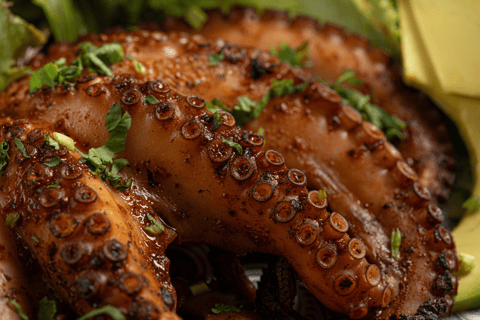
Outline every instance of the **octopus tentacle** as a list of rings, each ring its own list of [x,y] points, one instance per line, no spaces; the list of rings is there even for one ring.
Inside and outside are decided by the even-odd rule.
[[[45,141],[48,130],[24,122],[4,123],[1,128],[1,138],[9,144],[10,160],[1,183],[2,219],[12,214],[21,216],[14,229],[36,258],[58,294],[79,313],[87,313],[97,306],[112,305],[116,307],[130,319],[179,319],[171,310],[175,308],[174,291],[163,269],[154,267],[153,258],[145,259],[144,255],[155,248],[156,263],[168,268],[168,261],[163,254],[165,247],[173,240],[174,234],[168,229],[154,239],[148,237],[141,227],[151,209],[132,195],[112,192],[100,179],[90,173],[85,165],[79,162],[79,154],[69,153],[64,146],[58,152]],[[55,157],[59,157],[63,162],[58,166],[45,165]],[[25,153],[17,148],[19,140],[24,145]]]

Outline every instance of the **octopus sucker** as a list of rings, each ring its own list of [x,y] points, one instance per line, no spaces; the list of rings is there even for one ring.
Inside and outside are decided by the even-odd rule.
[[[342,104],[339,96],[308,73],[281,63],[278,59],[256,49],[183,33],[169,33],[142,31],[128,33],[118,32],[107,35],[90,35],[83,38],[98,44],[118,41],[126,52],[146,66],[146,75],[137,73],[130,59],[113,65],[114,78],[84,73],[74,89],[64,86],[53,89],[45,88],[34,94],[28,94],[27,78],[16,82],[0,96],[3,114],[65,133],[85,147],[100,147],[108,138],[103,121],[111,106],[120,103],[132,116],[132,126],[127,136],[126,150],[119,155],[131,163],[122,173],[133,178],[131,193],[147,199],[155,212],[178,232],[177,242],[204,242],[236,253],[259,252],[282,256],[316,298],[331,309],[348,315],[352,318],[424,317],[424,310],[436,309],[437,315],[449,314],[453,303],[451,298],[459,281],[450,275],[458,266],[454,244],[448,230],[440,226],[443,216],[418,175],[376,127],[363,120],[356,110]],[[218,97],[231,109],[237,102],[237,97],[243,95],[258,102],[275,81],[289,80],[295,85],[306,84],[301,92],[272,97],[258,118],[241,129],[235,126],[235,119],[227,112],[221,112],[222,125],[215,124],[211,113],[206,110],[206,102]],[[68,211],[59,211],[52,216],[46,230],[59,239],[74,237],[76,228],[88,228],[92,223],[78,224],[77,218]],[[33,66],[64,56],[70,61],[74,60],[75,45],[56,44],[48,56],[39,56],[32,62]],[[59,254],[68,266],[83,260],[75,254],[86,250],[84,243],[72,242]],[[104,198],[91,196],[92,185],[86,184],[74,192],[73,198],[94,203]],[[392,256],[390,245],[391,233],[400,228],[402,236],[399,257]],[[59,198],[54,191],[45,191],[40,198],[45,208],[55,207]],[[102,254],[115,260],[124,254],[109,254],[111,248],[121,247],[116,238],[103,245]],[[216,66],[209,65],[209,54],[223,52],[227,58]],[[35,176],[51,170],[39,165],[30,168]],[[261,64],[267,72],[251,76],[256,64]],[[102,210],[97,210],[91,221],[102,221]],[[159,103],[149,104],[145,99],[152,94]],[[139,224],[128,214],[121,214],[135,226]],[[256,133],[259,126],[265,129],[265,138]],[[63,178],[76,175],[69,169],[63,173]],[[322,198],[318,189],[326,190],[328,198]],[[60,228],[63,222],[69,222],[70,228]],[[133,288],[128,291],[135,296],[137,289]],[[104,228],[94,228],[100,235]],[[84,281],[94,278],[87,274]],[[111,228],[113,224],[100,223]]]
[[[426,96],[414,89],[406,86],[402,80],[400,66],[396,64],[387,52],[379,48],[372,48],[365,38],[346,32],[341,28],[328,24],[322,26],[314,19],[302,16],[291,19],[287,13],[273,10],[266,10],[261,14],[257,14],[254,9],[234,5],[227,16],[217,9],[207,10],[208,19],[200,30],[193,29],[181,19],[168,17],[160,28],[167,31],[182,31],[211,38],[220,38],[244,46],[251,46],[267,52],[271,46],[277,46],[284,41],[292,47],[297,47],[308,41],[310,54],[308,58],[311,62],[306,69],[316,75],[333,83],[346,69],[353,70],[365,83],[358,88],[365,93],[374,93],[380,107],[408,122],[406,139],[394,143],[419,175],[419,180],[428,187],[434,196],[442,201],[447,200],[454,181],[454,149],[445,124],[445,118]]]
[[[78,313],[85,314],[97,307],[108,305],[116,306],[129,319],[179,319],[175,312],[175,291],[163,269],[168,269],[169,261],[164,255],[165,248],[175,237],[174,232],[167,228],[153,240],[143,230],[147,214],[154,214],[152,210],[132,194],[128,195],[114,192],[96,176],[90,173],[86,165],[80,162],[78,154],[70,152],[63,146],[56,151],[45,139],[50,131],[41,126],[22,121],[2,123],[0,137],[8,143],[10,160],[1,182],[1,220],[5,221],[12,215],[19,216],[13,228],[38,262],[56,293]],[[56,156],[63,161],[59,166],[52,166],[47,164]],[[150,252],[163,267],[156,267],[151,258],[145,255]],[[25,151],[19,149],[19,140]]]

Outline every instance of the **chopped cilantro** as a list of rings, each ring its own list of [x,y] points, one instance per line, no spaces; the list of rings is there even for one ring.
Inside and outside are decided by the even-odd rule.
[[[60,148],[60,147],[57,141],[52,138],[49,136],[45,136],[45,140],[49,143],[49,145],[55,149],[55,150],[59,150]]]
[[[93,148],[89,149],[88,154],[84,154],[77,150],[83,157],[82,161],[86,163],[92,173],[99,175],[102,180],[106,181],[108,180],[114,188],[121,190],[128,190],[131,183],[131,178],[124,184],[122,184],[122,178],[118,174],[128,163],[128,161],[124,159],[113,159],[116,157],[115,153],[125,150],[125,144],[127,132],[131,125],[131,117],[127,111],[122,117],[122,108],[120,103],[113,105],[105,118],[105,126],[109,132],[109,136],[108,139],[104,145],[98,148]]]
[[[463,208],[470,212],[475,212],[479,210],[480,210],[480,197],[476,195],[473,195],[467,199],[462,205]]]
[[[259,127],[257,132],[260,136],[264,137],[264,132],[265,134],[264,129],[263,127]]]
[[[211,309],[211,310],[214,314],[218,314],[228,312],[241,312],[241,310],[243,307],[243,305],[239,305],[241,306],[238,308],[234,306],[221,303],[216,303],[214,308]]]
[[[224,60],[225,56],[225,54],[222,50],[219,54],[213,53],[212,52],[209,56],[209,64],[212,66],[217,66],[220,62]]]
[[[99,315],[106,314],[110,316],[113,320],[124,320],[126,319],[124,315],[116,308],[110,305],[108,305],[94,310],[76,319],[79,320],[84,320],[89,319],[95,317]]]
[[[299,46],[293,50],[286,42],[280,42],[278,49],[273,45],[271,45],[270,50],[270,54],[271,54],[277,57],[282,61],[295,67],[306,67],[311,63],[304,60],[310,55],[308,48],[309,42],[307,41]]]
[[[41,242],[39,237],[37,235],[33,235],[32,238],[33,241],[37,244],[39,244]]]
[[[164,226],[153,217],[151,215],[147,214],[147,218],[151,223],[152,221],[152,225],[145,227],[144,229],[149,232],[155,235],[160,233],[164,231]]]
[[[213,118],[212,131],[215,131],[219,129],[222,125],[222,118],[221,114],[217,111],[215,111]]]
[[[395,138],[403,139],[405,137],[400,132],[406,128],[406,123],[394,115],[389,114],[378,106],[370,102],[371,98],[369,95],[366,95],[357,90],[343,86],[343,83],[348,83],[354,85],[358,85],[362,83],[362,80],[355,77],[355,73],[350,70],[345,70],[343,75],[338,78],[336,82],[331,88],[335,90],[342,98],[342,103],[347,104],[353,107],[361,113],[364,120],[367,120],[376,126],[386,134],[388,140],[391,140]]]
[[[55,167],[62,163],[62,161],[59,157],[55,156],[53,159],[48,162],[44,163],[46,165],[50,167]]]
[[[70,151],[74,151],[75,149],[75,143],[73,139],[63,134],[57,132],[53,132],[52,136],[54,140],[58,143],[63,145]],[[57,148],[55,145],[55,149],[57,150]],[[49,144],[51,141],[52,140],[49,140]]]
[[[10,299],[9,301],[8,299],[8,303],[14,307],[19,317],[23,320],[29,320],[28,316],[24,313],[20,305],[14,300]]]
[[[81,75],[84,66],[90,67],[89,72],[94,72],[114,77],[113,73],[108,66],[123,60],[124,53],[121,45],[117,43],[107,43],[99,47],[97,47],[90,42],[83,42],[79,44],[79,57],[72,62],[70,66],[66,66],[66,59],[62,58],[48,63],[35,72],[31,72],[30,83],[30,93],[34,93],[46,85],[52,88],[65,84],[74,86],[73,80]]]
[[[0,144],[0,175],[1,177],[4,173],[5,168],[7,167],[10,159],[9,154],[8,156],[9,144],[5,141]]]
[[[25,149],[24,145],[20,139],[16,138],[14,139],[14,143],[25,158],[29,159],[30,158],[26,152]]]
[[[59,185],[59,181],[54,181],[56,182],[52,185],[47,186],[46,188],[57,188]]]
[[[12,229],[14,228],[17,222],[20,218],[20,214],[17,212],[13,213],[8,214],[5,222],[5,226],[7,226]]]
[[[401,239],[402,235],[400,229],[397,229],[393,231],[391,237],[391,253],[393,258],[396,259],[398,258],[400,246],[401,246]]]
[[[318,191],[317,198],[320,202],[321,201],[325,198],[327,198],[327,194],[325,190],[321,190],[321,189]]]
[[[200,29],[207,20],[208,18],[207,14],[202,10],[202,8],[196,5],[192,5],[185,13],[184,17],[187,23],[189,23],[192,27],[196,29]]]
[[[158,104],[159,102],[154,96],[150,94],[151,95],[149,95],[144,98],[144,102],[145,102],[152,105],[154,104]]]
[[[125,57],[130,60],[131,60],[137,73],[144,74],[146,74],[147,71],[145,67],[142,63],[135,59],[131,56],[127,54]]]
[[[57,311],[56,304],[55,300],[50,300],[49,301],[47,297],[44,297],[39,303],[39,309],[38,320],[53,320],[55,315]]]
[[[237,143],[235,143],[235,142],[224,139],[223,138],[222,142],[230,146],[235,148],[241,156],[243,154],[243,150],[242,146]]]
[[[223,110],[228,111],[228,109],[226,106],[219,98],[215,98],[210,102],[206,102],[206,108],[209,112],[214,113],[217,111],[219,111]]]

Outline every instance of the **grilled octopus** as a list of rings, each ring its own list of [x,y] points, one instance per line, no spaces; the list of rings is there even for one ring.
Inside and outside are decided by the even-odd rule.
[[[173,240],[174,232],[168,229],[157,237],[149,237],[143,230],[147,214],[154,214],[150,208],[133,194],[112,192],[98,177],[90,173],[86,165],[79,162],[79,155],[68,151],[63,145],[58,151],[45,140],[49,133],[39,125],[34,125],[22,121],[4,123],[1,128],[1,139],[8,143],[10,161],[1,181],[0,201],[2,205],[1,221],[6,221],[10,215],[17,215],[19,220],[13,224],[14,230],[33,254],[59,296],[81,314],[87,313],[97,306],[111,305],[117,307],[131,319],[179,319],[173,311],[175,304],[175,293],[169,279],[163,271],[168,267],[169,261],[164,255],[165,248]],[[49,164],[56,157],[62,160],[62,164],[55,166]],[[18,145],[18,140],[23,145],[23,151]]]
[[[300,16],[292,20],[286,12],[267,10],[261,15],[256,14],[254,9],[234,6],[226,16],[218,9],[207,10],[208,19],[200,30],[193,29],[181,19],[168,17],[161,28],[167,31],[183,31],[194,34],[200,34],[210,38],[221,38],[236,44],[255,47],[266,52],[272,45],[277,46],[284,41],[292,47],[296,47],[308,41],[311,65],[305,69],[328,81],[333,82],[342,75],[345,69],[353,70],[365,83],[357,89],[367,94],[373,92],[378,101],[378,105],[390,113],[396,115],[407,122],[406,139],[394,142],[396,146],[418,174],[419,181],[423,183],[438,200],[443,201],[448,198],[454,181],[454,149],[445,124],[445,118],[425,95],[405,85],[402,80],[400,68],[382,48],[370,48],[368,40],[359,36],[347,33],[342,28],[328,24],[320,27],[315,19]]]
[[[131,191],[146,197],[156,212],[179,232],[179,241],[201,241],[239,253],[257,251],[284,256],[315,296],[333,310],[348,314],[352,318],[371,316],[383,318],[411,315],[419,319],[431,314],[448,314],[453,303],[450,297],[456,291],[457,279],[450,276],[457,264],[453,242],[448,231],[439,225],[442,220],[441,211],[429,201],[429,193],[395,148],[386,142],[382,133],[359,117],[353,109],[342,105],[336,94],[303,71],[283,65],[275,58],[254,49],[182,34],[137,32],[130,34],[117,33],[86,38],[97,43],[119,41],[127,52],[147,67],[147,75],[137,74],[131,62],[126,61],[113,66],[114,78],[86,75],[78,79],[75,91],[64,87],[43,90],[31,96],[27,92],[26,80],[20,80],[3,95],[4,114],[48,124],[89,146],[100,146],[107,138],[102,122],[111,104],[119,102],[132,114],[133,121],[123,156],[132,164],[124,172],[135,179]],[[336,203],[338,213],[326,211],[326,199],[318,200],[316,191],[306,192],[307,177],[299,169],[287,169],[283,163],[289,161],[300,167],[308,164],[262,146],[264,139],[252,131],[242,131],[234,126],[235,121],[229,113],[222,113],[222,126],[215,131],[212,127],[212,114],[204,110],[205,101],[193,94],[198,94],[209,100],[218,95],[231,107],[239,94],[244,94],[257,101],[271,85],[271,79],[292,79],[295,83],[308,82],[305,92],[273,98],[265,108],[268,121],[288,112],[320,125],[319,138],[310,136],[302,150],[309,157],[317,144],[325,143],[333,158],[330,163],[345,161],[365,185],[373,171],[381,176],[375,179],[385,188],[383,195],[352,188],[329,197],[330,208]],[[403,234],[402,251],[397,261],[389,253],[389,232],[400,225]],[[71,61],[74,56],[69,45],[58,45],[49,57],[39,58],[36,64],[64,55]],[[224,50],[227,59],[218,66],[208,66],[208,54]],[[333,172],[321,157],[313,156],[315,165],[329,173]],[[327,139],[331,138],[353,155],[337,153]],[[264,72],[257,80],[251,77],[253,64],[261,65]],[[143,98],[152,93],[161,103],[154,106],[146,104]],[[224,143],[224,139],[242,145],[242,155]],[[334,183],[348,181],[348,174],[337,173]],[[342,216],[353,219],[350,225]]]

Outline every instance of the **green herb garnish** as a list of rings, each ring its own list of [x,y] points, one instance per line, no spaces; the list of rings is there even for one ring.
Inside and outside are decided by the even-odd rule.
[[[376,105],[370,102],[371,97],[362,93],[358,90],[343,86],[343,83],[348,83],[354,85],[358,85],[362,83],[362,80],[355,77],[355,73],[350,70],[345,70],[343,75],[337,79],[336,83],[331,88],[335,90],[342,98],[342,103],[350,105],[361,113],[364,120],[369,121],[381,130],[385,132],[388,140],[391,140],[395,138],[403,139],[404,137],[401,132],[406,128],[406,123],[396,116],[388,113]]]
[[[61,158],[60,158],[56,156],[49,161],[50,162],[43,163],[46,165],[50,167],[55,167],[61,164],[62,162]]]
[[[308,47],[310,42],[306,41],[306,42],[298,46],[297,48],[293,49],[285,42],[280,42],[278,49],[273,45],[270,46],[270,54],[271,54],[277,57],[282,61],[295,67],[306,67],[310,65],[310,62],[304,61],[310,54]]]
[[[477,211],[480,210],[480,197],[476,195],[473,195],[467,199],[462,205],[463,208],[472,213]]]
[[[196,5],[192,5],[185,13],[184,17],[188,24],[189,23],[193,28],[198,29],[200,29],[207,20],[208,18],[207,14],[202,10],[202,8]]]
[[[20,214],[17,212],[13,213],[8,214],[5,222],[5,226],[7,226],[12,229],[14,228],[17,222],[20,218]]]
[[[57,132],[53,132],[52,136],[55,141],[59,144],[61,144],[65,146],[69,151],[74,151],[75,149],[75,143],[73,139],[63,134]],[[57,150],[57,146],[54,146],[56,150]],[[49,139],[49,144],[51,141],[51,139]]]
[[[217,66],[220,62],[224,60],[225,56],[225,54],[222,50],[219,54],[213,53],[212,52],[209,56],[209,64],[212,66]]]
[[[145,67],[142,63],[135,59],[131,56],[127,54],[125,57],[130,60],[131,60],[137,73],[144,74],[146,74],[147,71]]]
[[[223,138],[222,142],[230,146],[235,148],[241,156],[243,154],[243,150],[242,146],[237,143],[235,143],[235,142],[224,139]]]
[[[59,181],[54,181],[56,182],[52,185],[47,186],[46,188],[57,188],[59,185]]]
[[[79,320],[84,320],[95,317],[99,315],[106,314],[113,318],[113,320],[124,320],[126,319],[124,315],[116,308],[110,305],[106,306],[94,310],[76,319]]]
[[[222,125],[222,118],[221,114],[217,111],[214,112],[213,118],[212,131],[215,131],[219,129]]]
[[[25,158],[29,159],[30,158],[26,152],[25,149],[24,145],[20,139],[16,138],[14,139],[14,143]]]
[[[4,173],[5,168],[7,167],[10,159],[9,154],[8,156],[9,144],[5,141],[0,144],[0,175],[1,177]]]
[[[229,111],[229,110],[223,102],[218,98],[214,98],[211,102],[206,101],[206,108],[209,112],[213,113],[224,110],[225,111]]]
[[[401,246],[401,239],[402,235],[400,229],[396,229],[396,230],[392,232],[391,239],[391,253],[393,258],[396,259],[398,258],[400,246]]]
[[[123,61],[124,54],[122,45],[115,43],[107,43],[99,47],[97,47],[90,42],[83,42],[79,44],[79,57],[72,62],[70,66],[66,66],[66,59],[62,58],[48,63],[38,70],[32,73],[30,79],[30,93],[34,93],[46,85],[52,88],[64,84],[74,86],[73,80],[81,75],[84,66],[89,66],[89,72],[104,74],[111,77],[115,76],[108,66]]]
[[[469,272],[475,268],[475,257],[471,255],[463,253],[459,253],[458,256],[461,261],[460,266],[459,264],[458,274],[463,275],[467,274]]]
[[[47,299],[49,298],[45,297],[39,301],[39,309],[38,320],[53,320],[55,315],[57,311],[56,304],[55,300],[49,300]]]
[[[45,140],[49,143],[50,146],[54,148],[54,149],[58,151],[60,148],[60,146],[58,142],[54,139],[49,136],[45,136]]]
[[[28,316],[24,313],[20,305],[15,301],[10,299],[9,301],[8,299],[8,303],[14,307],[19,317],[23,320],[29,320]]]
[[[39,244],[41,242],[39,237],[37,235],[33,235],[32,238],[33,241],[37,244]]]
[[[149,95],[144,98],[144,102],[152,105],[154,104],[158,104],[159,102],[154,96],[150,94],[151,95]]]
[[[327,194],[325,190],[320,190],[322,189],[318,190],[317,198],[320,202],[321,201],[325,198],[327,198]]]
[[[147,231],[155,235],[160,233],[164,231],[164,226],[153,217],[151,215],[147,214],[147,218],[150,222],[154,223],[153,224],[144,228]]]
[[[239,305],[241,306],[238,308],[234,306],[221,303],[216,303],[214,308],[211,309],[211,310],[214,314],[218,314],[228,312],[241,312],[241,310],[243,307],[243,305]]]
[[[99,175],[103,181],[109,181],[113,187],[122,190],[128,190],[131,184],[131,178],[122,185],[122,179],[118,174],[129,162],[125,159],[115,159],[117,153],[125,150],[125,144],[128,130],[131,125],[131,117],[127,111],[122,117],[122,107],[120,102],[112,106],[105,118],[105,125],[109,133],[108,139],[104,145],[98,148],[90,148],[87,155],[83,153],[77,149],[77,150],[83,157],[82,161],[86,163],[92,173]]]

